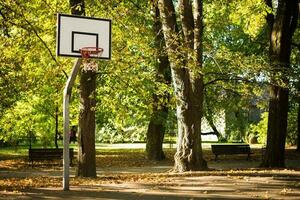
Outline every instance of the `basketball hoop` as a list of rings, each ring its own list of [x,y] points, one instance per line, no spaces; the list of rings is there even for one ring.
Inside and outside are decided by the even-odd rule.
[[[70,166],[69,140],[70,108],[71,90],[75,83],[76,77],[79,72],[83,74],[88,72],[88,76],[95,76],[98,66],[96,59],[110,60],[112,51],[111,49],[112,27],[110,19],[105,19],[75,15],[59,14],[57,16],[57,37],[56,56],[77,57],[76,61],[69,76],[64,89],[63,104],[64,142],[63,140],[63,190],[69,190]],[[83,70],[80,69],[83,64]]]
[[[103,48],[91,47],[84,47],[80,49],[80,52],[83,58],[94,58],[101,57],[102,54],[104,50]]]
[[[97,58],[101,57],[102,54],[104,50],[103,48],[91,47],[84,47],[80,49],[80,52],[84,60],[83,65],[83,69],[86,71],[97,71],[98,67],[98,65],[96,61],[88,59],[91,58]]]

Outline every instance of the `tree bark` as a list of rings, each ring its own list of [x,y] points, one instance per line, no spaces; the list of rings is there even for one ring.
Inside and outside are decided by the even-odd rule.
[[[153,94],[153,113],[148,127],[147,134],[147,139],[146,148],[147,158],[151,160],[161,160],[166,159],[163,150],[163,142],[166,126],[165,128],[168,113],[168,109],[167,105],[169,101],[169,95],[166,91],[165,94],[160,95],[156,94]],[[161,33],[162,26],[160,20],[160,16],[158,7],[157,3],[153,3],[154,17],[153,31],[156,36],[155,39],[156,57],[158,58],[158,62],[156,64],[156,81],[165,83],[169,85],[171,81],[170,72],[170,66],[167,55],[164,52],[165,44],[162,32]]]
[[[160,110],[161,111],[154,111],[153,115],[148,126],[147,135],[147,139],[146,148],[147,158],[150,160],[155,160],[159,161],[165,159],[165,156],[163,150],[163,142],[165,130],[165,119],[162,117],[166,117],[167,111],[168,110],[164,111]]]
[[[298,108],[297,123],[297,134],[298,132],[297,137],[297,151],[300,152],[300,97],[298,97]],[[299,90],[298,92],[300,92]]]
[[[55,112],[55,146],[58,150],[58,141],[59,137],[58,126],[58,105],[56,105]]]
[[[269,15],[267,19],[270,27],[270,50],[269,54],[272,71],[270,94],[269,107],[268,127],[267,134],[267,142],[266,151],[261,166],[266,167],[285,167],[285,144],[287,132],[288,99],[289,91],[287,87],[288,81],[286,74],[290,64],[291,46],[292,37],[297,26],[298,12],[298,1],[284,0],[279,0],[276,12],[276,16]],[[280,85],[276,80],[278,76],[285,85]],[[271,7],[272,3],[271,0],[266,0],[267,5]]]
[[[192,126],[194,127],[194,131],[195,137],[194,135],[195,144],[192,151],[196,152],[195,156],[194,154],[197,165],[201,169],[207,169],[207,162],[204,160],[203,155],[201,143],[201,122],[203,114],[204,89],[204,85],[202,69],[203,65],[203,44],[202,40],[203,36],[203,0],[194,0],[194,51],[195,57],[193,62],[194,66],[192,67],[191,74],[191,82],[192,82],[191,86],[193,96],[192,97],[192,108],[191,112],[193,113],[192,118],[194,121]]]
[[[181,19],[184,32],[184,39],[178,30],[177,25],[174,6],[172,0],[159,0],[159,7],[165,40],[171,68],[173,86],[175,91],[176,103],[176,108],[178,128],[177,150],[174,157],[175,161],[174,167],[174,171],[179,172],[206,169],[207,167],[206,163],[202,156],[201,139],[200,135],[201,129],[202,104],[203,98],[201,100],[201,91],[203,91],[203,82],[201,82],[201,77],[197,72],[195,64],[193,61],[194,50],[192,50],[194,41],[194,26],[190,20],[194,21],[191,12],[191,1],[179,1],[179,5],[181,12]]]
[[[78,146],[78,162],[77,171],[76,175],[83,177],[96,177],[96,162],[95,139],[95,109],[96,103],[95,99],[96,83],[96,72],[92,71],[88,71],[82,70],[80,76],[80,108],[79,123]]]
[[[82,177],[96,177],[96,161],[95,138],[95,109],[96,103],[95,99],[96,85],[96,71],[82,69],[80,73],[80,109],[79,120],[78,143],[78,163],[76,171],[76,175]],[[85,4],[84,0],[70,0],[71,13],[77,15],[85,15]]]

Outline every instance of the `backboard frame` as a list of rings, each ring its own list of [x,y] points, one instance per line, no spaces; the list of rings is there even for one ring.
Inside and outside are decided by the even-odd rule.
[[[96,45],[86,45],[89,46],[93,46],[97,48],[103,48],[104,52],[101,57],[97,57],[93,56],[91,58],[110,60],[112,51],[111,48],[112,47],[111,42],[111,37],[112,31],[111,20],[109,19],[98,18],[90,17],[75,15],[71,15],[59,13],[57,15],[57,20],[56,51],[56,55],[59,56],[70,57],[74,57],[81,58],[82,56],[75,42],[77,38],[82,37],[86,37],[91,42],[95,41]],[[95,31],[95,27],[91,27],[91,30],[86,30],[80,27],[80,23],[85,23],[83,22],[101,25],[102,24],[104,25]],[[68,23],[68,29],[72,29],[67,31],[63,26],[66,25],[64,20],[73,21],[74,24]],[[99,35],[104,31],[105,35],[105,43],[104,41],[105,46],[102,46],[100,42],[103,44],[103,39],[101,42],[101,37],[104,35]],[[66,42],[62,39],[67,37],[67,44],[69,45],[61,44]],[[104,26],[105,30],[100,30],[102,29]],[[68,47],[62,47],[63,45]],[[68,48],[67,49],[62,48]],[[84,47],[86,46],[81,46]]]

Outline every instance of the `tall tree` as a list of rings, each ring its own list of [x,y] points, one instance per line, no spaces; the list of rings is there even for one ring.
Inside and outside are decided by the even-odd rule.
[[[79,120],[78,143],[78,164],[76,174],[77,176],[88,177],[96,177],[96,162],[95,139],[95,109],[96,103],[95,99],[96,83],[96,71],[83,68],[80,72],[80,107]],[[72,14],[81,15],[85,15],[85,4],[84,0],[70,0],[71,12]]]
[[[167,105],[169,101],[169,95],[167,91],[162,94],[153,93],[153,102],[152,106],[153,108],[153,112],[148,126],[147,135],[146,151],[148,159],[153,160],[163,160],[165,157],[163,150],[163,141],[166,128],[166,122],[168,114],[168,109]],[[154,22],[153,27],[153,31],[155,35],[155,44],[156,52],[155,57],[157,58],[156,67],[156,80],[161,83],[170,84],[171,80],[170,73],[170,67],[167,55],[164,52],[165,44],[162,31],[161,32],[162,26],[160,20],[160,16],[159,12],[158,5],[152,1],[153,5],[154,14],[153,18]]]
[[[201,143],[201,124],[203,97],[203,77],[201,73],[202,63],[202,5],[202,1],[194,1],[194,18],[193,15],[193,11],[192,2],[188,0],[179,0],[179,7],[183,34],[179,31],[176,18],[174,5],[172,0],[159,0],[158,2],[166,45],[171,69],[172,78],[176,99],[177,118],[178,128],[177,151],[174,157],[175,160],[174,171],[182,172],[185,171],[206,169],[207,167],[206,161],[203,159]]]
[[[266,3],[274,12],[268,14],[267,20],[270,31],[270,41],[269,54],[271,69],[272,69],[269,105],[269,112],[268,123],[266,152],[261,165],[264,167],[284,167],[285,163],[285,146],[287,131],[288,100],[289,91],[287,86],[288,82],[287,72],[290,66],[290,61],[292,38],[297,26],[298,15],[299,9],[297,0],[277,0],[277,7],[273,7],[272,0],[265,0]],[[280,85],[279,80],[282,82]]]
[[[300,152],[300,79],[298,82],[298,89],[297,87],[298,91],[297,101],[298,105],[297,120],[297,151]]]
[[[297,133],[296,131],[297,136],[296,137],[297,139],[296,144],[297,142],[297,147],[296,149],[299,153],[300,151],[300,79],[299,76],[296,84],[296,102],[298,107],[297,110]],[[300,46],[299,43],[297,46],[298,52],[299,55],[300,51]],[[299,66],[300,63],[300,56],[298,55],[298,60],[297,62]]]

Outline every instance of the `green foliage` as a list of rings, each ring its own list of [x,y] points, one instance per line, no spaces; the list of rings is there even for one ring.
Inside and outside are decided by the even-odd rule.
[[[59,110],[59,131],[62,132],[62,94],[66,78],[65,74],[69,73],[74,60],[69,58],[55,58],[55,51],[56,13],[69,13],[69,1],[63,1],[37,0],[29,1],[21,0],[17,1],[3,0],[0,4],[0,28],[0,64],[0,138],[15,144],[28,137],[29,130],[47,146],[54,141],[55,115],[57,106]],[[204,67],[203,71],[205,86],[205,110],[216,118],[220,112],[230,113],[227,122],[228,138],[234,140],[244,138],[248,129],[248,134],[257,136],[261,143],[265,142],[267,119],[267,113],[263,114],[258,124],[248,118],[252,105],[264,111],[267,105],[266,88],[264,84],[269,79],[268,50],[265,16],[270,11],[266,8],[263,0],[214,1],[208,0],[204,2]],[[103,61],[98,62],[96,121],[97,125],[97,140],[110,142],[133,141],[144,140],[153,105],[152,96],[154,92],[159,95],[167,93],[171,94],[167,130],[176,130],[173,91],[167,83],[157,82],[155,66],[159,61],[155,58],[154,40],[155,36],[152,29],[153,21],[151,7],[148,1],[136,1],[102,0],[96,1],[86,0],[86,12],[88,16],[92,16],[112,19],[113,25],[113,45],[112,60],[107,62]],[[296,84],[299,78],[298,56],[299,52],[293,51],[292,60],[291,82],[293,95],[297,94]],[[78,96],[78,83],[77,81],[72,93],[71,110],[71,124],[77,124],[79,103]],[[291,108],[289,118],[289,129],[288,142],[294,143],[296,126],[296,115],[295,108]],[[299,39],[300,32],[296,31],[295,38],[296,44]]]
[[[255,137],[257,138],[259,143],[264,144],[266,144],[267,134],[268,115],[268,112],[264,112],[261,116],[261,119],[259,123],[255,124],[251,124],[248,129],[248,138],[252,138]]]
[[[62,92],[66,79],[64,74],[70,71],[74,59],[60,58],[55,58],[56,12],[69,13],[68,2],[44,1],[20,1],[16,2],[5,0],[0,3],[1,13],[0,17],[3,22],[0,40],[5,45],[0,47],[3,54],[0,61],[5,64],[1,66],[0,93],[1,97],[0,110],[0,116],[2,123],[7,125],[1,128],[1,137],[8,140],[8,134],[15,134],[19,138],[25,137],[28,132],[29,128],[21,124],[30,126],[35,135],[42,139],[46,145],[53,141],[55,124],[54,120],[55,108],[59,106],[60,117],[62,113]],[[87,15],[91,16],[113,19],[113,45],[112,60],[108,62],[99,61],[99,73],[97,95],[98,103],[96,108],[97,122],[97,127],[107,127],[112,125],[116,130],[123,130],[132,126],[144,131],[151,112],[151,97],[154,90],[159,87],[162,92],[168,87],[161,85],[156,87],[154,81],[155,72],[154,70],[152,45],[154,36],[152,32],[152,18],[147,2],[141,3],[113,1],[86,1],[86,7]],[[78,96],[78,82],[73,91],[71,105],[71,124],[77,124],[79,103]],[[142,137],[146,132],[139,131],[130,133],[132,140],[137,140],[136,132]],[[58,129],[62,129],[61,116]],[[24,108],[24,113],[20,110],[25,105],[30,107]],[[20,123],[19,127],[14,125]]]
[[[245,135],[248,122],[247,114],[245,111],[241,110],[234,110],[236,111],[230,110],[230,113],[226,113],[226,137],[228,141],[240,141],[244,140]]]
[[[13,145],[23,142],[29,141],[30,133],[32,138],[38,138],[41,142],[43,146],[47,146],[51,144],[54,140],[54,130],[53,126],[54,122],[54,118],[49,117],[49,116],[42,104],[43,100],[35,96],[32,97],[34,98],[22,101],[18,101],[14,106],[9,109],[7,109],[0,121],[0,128],[1,126],[0,135],[1,139]]]
[[[247,34],[252,38],[258,37],[256,36],[260,34],[260,33],[265,23],[265,17],[267,13],[267,12],[271,12],[271,11],[266,5],[264,0],[238,0],[240,1],[236,1],[229,3],[230,11],[234,11],[235,12],[230,12],[229,18],[230,18],[233,24],[241,25],[243,29],[243,31]]]
[[[2,23],[1,26],[0,38],[2,45],[0,45],[1,56],[0,60],[1,64],[0,94],[4,96],[5,101],[0,103],[0,108],[1,112],[0,117],[1,126],[0,137],[7,141],[12,141],[27,140],[29,132],[32,131],[34,136],[41,138],[44,146],[49,145],[50,141],[53,142],[55,108],[61,102],[60,93],[65,80],[62,71],[62,65],[55,59],[55,51],[56,11],[67,5],[64,3],[58,4],[52,1],[14,1],[3,0],[0,4],[1,13],[0,18]]]
[[[115,141],[123,141],[121,140],[136,141],[138,137],[143,141],[152,111],[152,93],[163,94],[171,88],[165,83],[157,83],[155,67],[156,62],[154,44],[154,34],[152,28],[153,20],[151,14],[149,4],[146,2],[140,3],[112,1],[114,2],[101,1],[92,7],[88,7],[88,12],[95,13],[94,9],[102,10],[102,13],[96,13],[104,17],[112,19],[113,23],[113,45],[112,60],[106,63],[99,63],[100,67],[98,80],[97,97],[97,125],[100,130],[100,140]],[[125,131],[130,127],[135,127],[135,131]]]
[[[146,137],[145,134],[147,130],[146,130],[145,126],[137,127],[130,127],[123,129],[115,129],[114,127],[110,127],[106,126],[107,127],[102,127],[101,129],[97,131],[96,136],[96,140],[97,142],[108,143],[126,143],[141,142],[145,142]]]
[[[299,104],[298,106],[295,106],[290,109],[288,117],[288,121],[287,136],[287,143],[291,145],[296,145],[297,141],[298,133],[297,123],[298,111],[299,107],[298,109]]]
[[[215,117],[220,113],[225,111],[226,115],[226,124],[225,137],[229,140],[244,140],[246,136],[246,131],[251,123],[257,122],[260,112],[266,109],[267,103],[267,88],[265,85],[268,79],[268,42],[267,38],[265,17],[268,11],[262,0],[248,1],[208,1],[204,6],[205,20],[204,38],[204,65],[205,97],[205,110]],[[258,115],[255,120],[251,116],[254,111]]]

